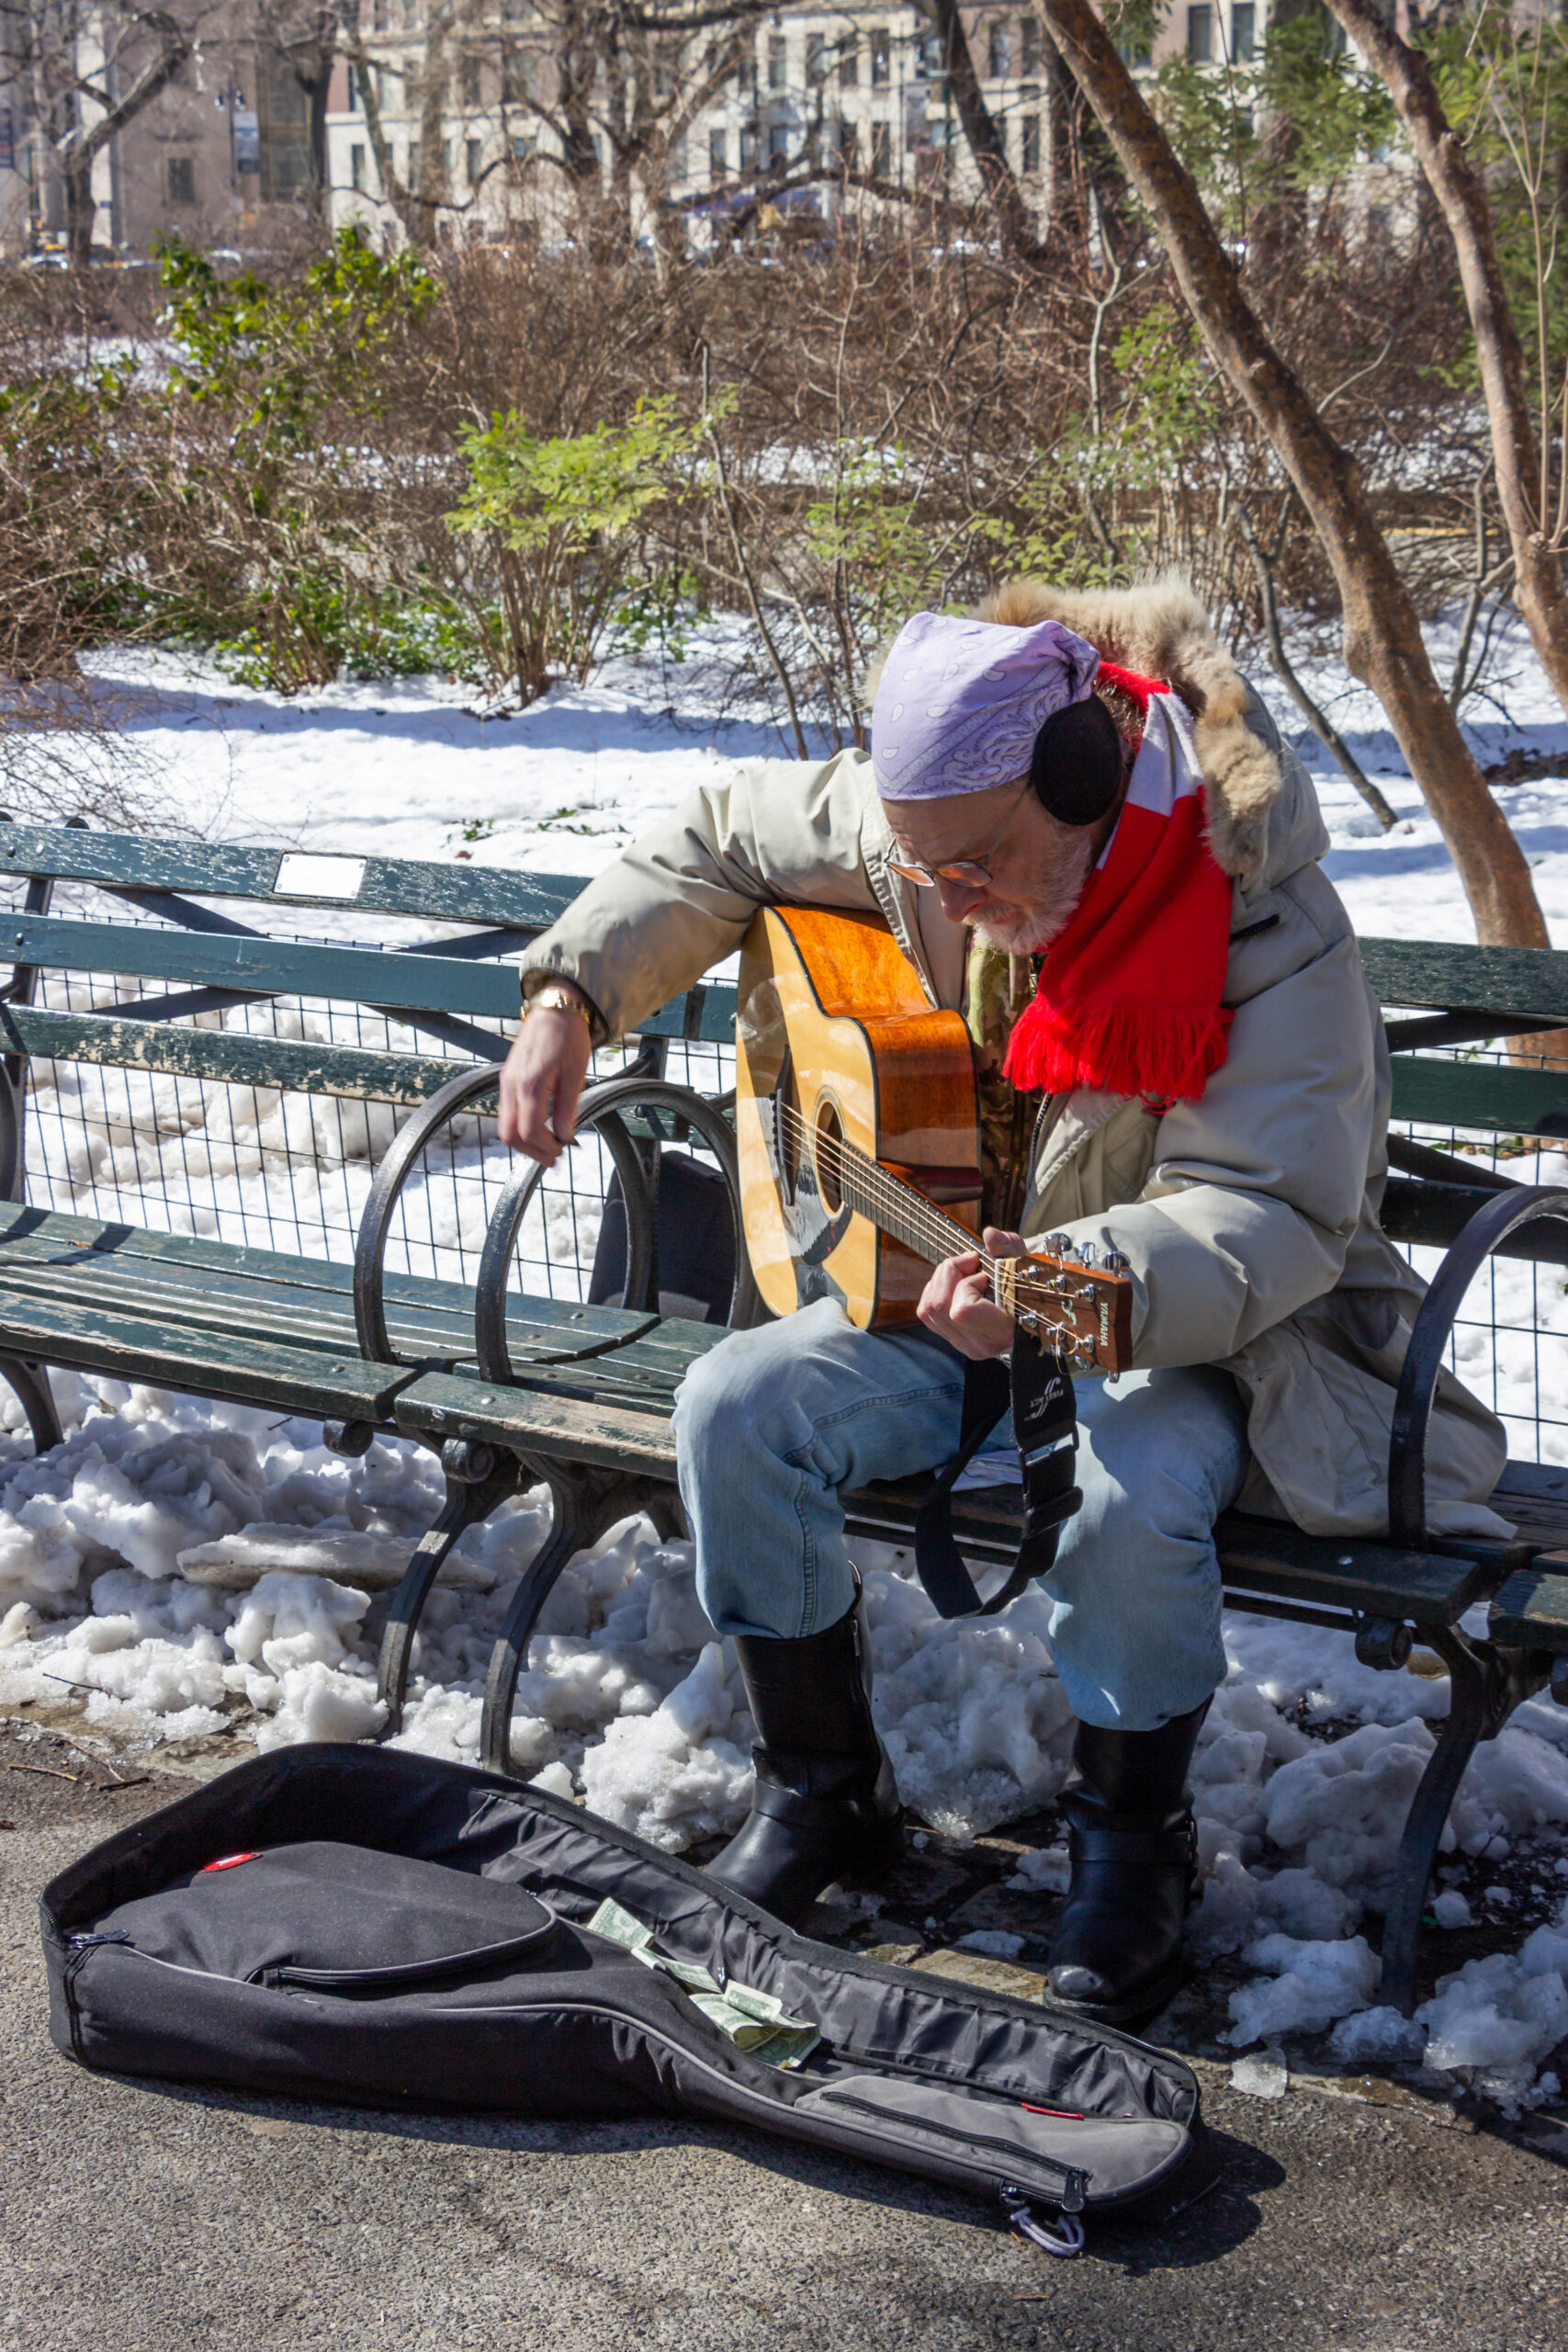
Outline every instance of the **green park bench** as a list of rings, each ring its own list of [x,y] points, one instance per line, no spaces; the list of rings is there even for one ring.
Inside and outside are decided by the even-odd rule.
[[[482,1122],[518,1007],[514,952],[571,901],[581,879],[381,859],[339,858],[0,823],[0,960],[14,969],[0,1001],[0,1362],[41,1449],[61,1442],[51,1367],[137,1381],[321,1420],[328,1446],[353,1457],[383,1433],[412,1439],[440,1458],[446,1498],[389,1604],[379,1665],[388,1735],[400,1725],[419,1613],[455,1542],[510,1494],[543,1483],[553,1499],[552,1531],[519,1583],[490,1662],[479,1748],[487,1768],[508,1771],[514,1688],[541,1609],[568,1558],[632,1510],[678,1529],[671,1404],[686,1366],[757,1307],[738,1232],[734,1148],[716,1050],[733,1042],[734,989],[706,981],[647,1022],[633,1057],[594,1076],[580,1123],[601,1154],[591,1204],[576,1171],[594,1149],[563,1156],[564,1179],[482,1149]],[[1383,1937],[1382,1998],[1410,2008],[1427,1879],[1455,1790],[1474,1747],[1546,1685],[1568,1704],[1568,1470],[1512,1460],[1496,1494],[1512,1542],[1440,1539],[1426,1524],[1423,1452],[1434,1383],[1471,1280],[1493,1255],[1568,1265],[1568,1192],[1516,1185],[1470,1155],[1393,1136],[1385,1223],[1393,1238],[1448,1250],[1418,1322],[1397,1403],[1387,1541],[1331,1541],[1232,1511],[1218,1531],[1227,1600],[1234,1608],[1344,1630],[1366,1664],[1397,1670],[1419,1641],[1451,1674],[1451,1708],[1412,1804]],[[1451,1057],[1453,1050],[1568,1023],[1568,955],[1367,940],[1362,952],[1395,1049],[1394,1119],[1486,1137],[1568,1137],[1568,1074]],[[356,1193],[341,1218],[202,1204],[201,1154],[168,1107],[168,1084],[358,1120],[367,1147]],[[109,1181],[144,1208],[136,1218],[93,1217],[49,1202],[74,1185],[71,1107],[96,1083],[134,1165]],[[728,1212],[725,1265],[705,1320],[660,1309],[694,1166]],[[976,1566],[1010,1565],[1018,1536],[1015,1488],[959,1496],[954,1528]],[[924,1488],[918,1479],[852,1498],[853,1532],[907,1543]],[[571,1252],[548,1256],[548,1227],[589,1208],[588,1237],[618,1236],[609,1284]],[[468,1183],[479,1218],[471,1246],[436,1232],[436,1183]],[[327,935],[348,919],[437,925],[434,935],[377,946]],[[712,1085],[677,1084],[667,1053],[708,1057]],[[525,1237],[534,1212],[545,1216],[546,1255],[528,1260]],[[1485,1636],[1461,1627],[1477,1603],[1489,1609]]]

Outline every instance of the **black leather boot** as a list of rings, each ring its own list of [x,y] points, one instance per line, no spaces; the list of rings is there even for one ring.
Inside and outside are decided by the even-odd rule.
[[[1047,1963],[1046,1982],[1055,2002],[1111,2025],[1156,2012],[1182,1983],[1185,1917],[1197,1891],[1197,1846],[1186,1778],[1207,1703],[1152,1732],[1122,1732],[1079,1724],[1074,1749],[1075,1773],[1060,1802],[1068,1827],[1070,1883]]]
[[[758,1739],[752,1750],[757,1780],[749,1819],[708,1868],[707,1875],[788,1923],[796,1921],[829,1883],[847,1873],[865,1877],[890,1867],[901,1854],[903,1817],[892,1769],[873,1725],[869,1697],[869,1659],[858,1599],[838,1623],[798,1641],[739,1635],[735,1642]]]

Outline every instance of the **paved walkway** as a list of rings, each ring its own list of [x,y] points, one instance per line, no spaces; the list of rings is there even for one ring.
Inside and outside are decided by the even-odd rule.
[[[1084,2258],[1059,2264],[1011,2239],[971,2204],[850,2163],[833,2163],[752,2136],[713,2130],[424,2120],[302,2107],[92,2076],[58,2056],[48,2039],[35,1897],[51,1873],[107,1832],[177,1790],[166,1781],[101,1793],[81,1758],[82,1782],[1,1768],[0,1941],[1,2352],[187,2352],[423,2347],[593,2352],[665,2346],[681,2352],[954,2352],[1013,2345],[1077,2352],[1568,2352],[1568,2132],[1479,2130],[1403,2093],[1376,2105],[1348,2087],[1298,2086],[1273,2102],[1237,2096],[1222,2067],[1200,2067],[1225,2164],[1222,2188],[1161,2233],[1099,2225]],[[0,1768],[60,1756],[0,1736]]]

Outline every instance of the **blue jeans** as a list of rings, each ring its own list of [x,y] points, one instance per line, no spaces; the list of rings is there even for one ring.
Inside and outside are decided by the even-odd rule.
[[[698,1591],[710,1621],[722,1632],[798,1639],[838,1622],[855,1598],[839,1491],[931,1469],[957,1448],[964,1372],[958,1353],[918,1327],[872,1335],[856,1329],[835,1303],[824,1300],[771,1325],[732,1335],[694,1363],[678,1391],[675,1414],[681,1493],[695,1541]],[[1049,1627],[1058,1673],[1076,1716],[1097,1726],[1148,1730],[1202,1703],[1224,1676],[1220,1581],[1212,1525],[1238,1490],[1247,1461],[1244,1414],[1230,1375],[1201,1366],[1124,1375],[1113,1388],[1099,1379],[1078,1382],[1080,1512],[1064,1525],[1056,1564],[1042,1583],[1053,1604]],[[1011,1446],[1005,1420],[988,1445]]]

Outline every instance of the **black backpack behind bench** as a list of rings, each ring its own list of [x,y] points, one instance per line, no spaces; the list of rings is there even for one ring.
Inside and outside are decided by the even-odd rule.
[[[652,2113],[746,2124],[999,2199],[1022,2226],[1035,2207],[1060,2218],[1040,2234],[1066,2252],[1081,2235],[1072,2217],[1118,2208],[1165,2217],[1210,2186],[1215,2175],[1190,2069],[1130,2037],[1032,2005],[855,1957],[805,1939],[681,1863],[557,1798],[476,1770],[378,1747],[310,1744],[251,1760],[107,1840],[51,1882],[40,1900],[55,2043],[87,2066],[343,2103],[602,2120]],[[728,1997],[765,2018],[737,2039],[711,2018]]]

